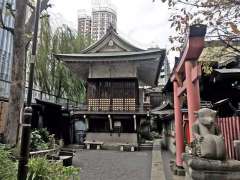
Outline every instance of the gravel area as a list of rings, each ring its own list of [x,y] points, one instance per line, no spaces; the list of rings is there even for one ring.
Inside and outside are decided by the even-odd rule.
[[[93,150],[85,150],[81,151],[77,151],[73,161],[73,165],[81,168],[81,180],[151,180],[151,173],[152,153],[151,151],[131,152],[109,151],[110,150],[105,151]]]

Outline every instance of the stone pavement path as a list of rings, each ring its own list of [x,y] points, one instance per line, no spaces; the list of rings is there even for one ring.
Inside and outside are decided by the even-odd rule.
[[[161,148],[160,143],[160,139],[158,139],[154,140],[152,155],[152,161],[151,176],[151,180],[165,180],[164,166],[163,165],[162,156],[160,148]]]
[[[72,164],[81,168],[81,172],[80,174],[81,180],[151,180],[152,155],[152,151],[131,152],[109,151],[110,150],[105,151],[91,150],[82,150],[77,151]]]
[[[174,175],[170,168],[170,161],[175,159],[175,157],[168,151],[163,150],[161,151],[163,163],[165,175],[166,180],[184,180],[185,178],[185,176],[178,176]]]

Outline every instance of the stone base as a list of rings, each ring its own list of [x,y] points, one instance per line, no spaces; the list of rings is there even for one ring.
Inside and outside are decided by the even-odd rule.
[[[174,175],[181,176],[185,176],[185,169],[182,167],[177,166],[175,162],[176,161],[170,161],[170,167],[173,172]]]
[[[223,161],[217,160],[213,160],[205,159],[194,156],[187,154],[183,154],[184,167],[186,172],[185,180],[239,180],[240,178],[240,161],[232,160]]]
[[[97,141],[104,142],[104,144],[111,144],[109,145],[116,143],[121,143],[136,144],[138,143],[137,138],[137,133],[110,133],[92,132],[87,132],[86,135],[86,141]]]

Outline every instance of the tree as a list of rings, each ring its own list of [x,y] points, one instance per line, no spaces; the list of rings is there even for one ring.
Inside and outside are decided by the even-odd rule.
[[[7,120],[6,126],[6,130],[5,134],[7,138],[7,142],[14,143],[16,143],[13,141],[16,141],[16,137],[11,133],[16,130],[16,126],[17,128],[18,122],[14,123],[16,111],[14,110],[18,110],[19,113],[22,105],[21,102],[23,101],[22,92],[23,87],[24,89],[24,81],[22,81],[24,74],[24,72],[19,68],[17,67],[22,67],[24,66],[25,52],[24,42],[25,30],[26,8],[26,4],[27,0],[20,0],[16,2],[16,15],[14,33],[16,34],[13,39],[14,46],[13,49],[13,58],[12,75],[12,79],[14,79],[14,83],[11,84],[10,93],[10,94],[14,96],[9,97],[9,105],[18,104],[16,105],[20,105],[13,108],[9,106],[9,109],[8,118],[11,118],[11,122]],[[16,92],[20,92],[21,92],[21,96],[19,93],[17,93],[17,96],[12,94]]]
[[[10,144],[16,144],[18,127],[20,120],[21,109],[22,109],[24,103],[24,99],[25,79],[24,73],[25,69],[25,56],[32,37],[32,31],[34,23],[35,15],[35,9],[34,2],[29,0],[16,0],[16,9],[13,9],[12,5],[8,3],[6,7],[15,20],[14,28],[9,27],[5,26],[3,19],[2,8],[0,11],[0,22],[3,29],[8,31],[12,33],[14,38],[13,47],[13,57],[12,78],[12,82],[10,88],[10,92],[8,110],[8,114],[6,122],[5,134],[4,132],[6,142]],[[42,0],[41,5],[41,12],[45,10],[49,7],[48,2],[50,0]],[[26,19],[26,15],[27,7],[28,7],[32,10],[28,10],[31,12],[29,19]]]
[[[78,102],[82,100],[85,94],[84,82],[78,80],[62,62],[60,62],[54,58],[53,54],[62,53],[78,53],[87,46],[91,43],[86,38],[79,35],[71,30],[68,26],[64,25],[56,29],[53,33],[49,21],[49,16],[44,16],[46,17],[41,19],[41,29],[39,37],[39,42],[37,55],[35,81],[35,85],[39,87],[43,91],[52,94],[56,95],[56,101],[61,97],[66,97],[70,99]]]
[[[210,39],[217,39],[224,43],[226,48],[230,48],[235,53],[240,54],[240,50],[239,46],[235,46],[233,42],[240,41],[240,31],[239,27],[240,23],[240,1],[238,0],[185,0],[162,0],[162,2],[167,2],[169,7],[172,11],[172,14],[169,19],[171,23],[171,27],[175,29],[176,33],[168,38],[172,44],[173,42],[172,50],[181,50],[184,43],[186,35],[188,32],[189,25],[194,24],[200,23],[207,24],[208,28],[208,32],[207,37]]]

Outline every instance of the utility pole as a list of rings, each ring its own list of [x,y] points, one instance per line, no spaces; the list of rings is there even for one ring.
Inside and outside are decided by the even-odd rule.
[[[24,110],[24,114],[22,128],[22,132],[20,150],[20,154],[18,168],[18,180],[26,180],[27,176],[28,170],[27,166],[29,157],[29,150],[31,135],[31,130],[32,110],[31,104],[32,98],[32,94],[34,75],[34,66],[36,58],[37,42],[38,34],[39,20],[40,16],[41,0],[37,0],[37,3],[35,13],[34,32],[32,42],[32,55],[30,63],[30,69],[28,85],[27,105],[25,109]]]

